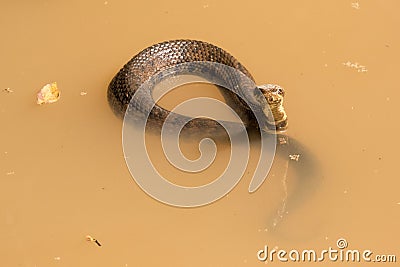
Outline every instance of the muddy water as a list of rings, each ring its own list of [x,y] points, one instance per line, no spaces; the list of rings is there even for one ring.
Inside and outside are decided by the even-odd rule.
[[[336,243],[339,238],[346,238],[349,249],[372,250],[372,256],[394,254],[399,258],[400,186],[397,173],[399,128],[396,117],[399,111],[398,77],[399,43],[398,26],[400,22],[397,12],[399,5],[396,1],[304,1],[297,3],[261,1],[253,2],[211,1],[99,1],[47,1],[18,1],[0,4],[1,49],[0,110],[1,133],[0,144],[0,266],[264,266],[257,258],[257,252],[266,246],[271,249],[297,250],[314,249],[319,253],[326,248],[338,249]],[[277,157],[267,179],[256,193],[249,194],[247,190],[257,161],[257,141],[252,142],[250,161],[242,180],[227,196],[207,206],[189,209],[173,207],[161,203],[146,195],[133,180],[125,164],[121,142],[122,122],[111,113],[106,100],[106,89],[111,78],[131,56],[153,43],[175,38],[191,38],[205,40],[220,46],[232,53],[252,72],[258,83],[275,82],[287,88],[285,103],[291,125],[287,132],[289,147],[278,146]],[[151,157],[160,163],[160,172],[172,174],[171,182],[192,187],[202,183],[177,173],[162,160],[156,140],[150,147]],[[36,93],[44,84],[57,81],[62,97],[57,103],[40,106],[36,105]],[[198,176],[206,183],[212,181],[224,168],[230,146],[219,143],[218,148],[220,153],[206,175]],[[185,147],[182,151],[191,159],[198,157],[198,149]],[[272,264],[295,265],[292,261],[281,263],[275,253]],[[101,247],[84,239],[89,234],[101,243]],[[325,263],[341,265],[341,261],[332,262],[326,255]],[[216,91],[210,89],[209,95],[220,97]],[[301,266],[313,266],[317,263],[303,262]],[[299,155],[297,161],[288,157]]]

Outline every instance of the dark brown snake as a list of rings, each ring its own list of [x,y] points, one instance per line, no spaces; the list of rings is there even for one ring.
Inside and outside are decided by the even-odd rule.
[[[133,96],[140,86],[152,77],[167,69],[184,63],[203,62],[215,62],[235,69],[241,72],[252,81],[255,81],[248,70],[236,59],[226,51],[216,46],[206,42],[194,40],[173,40],[156,44],[149,47],[140,52],[129,61],[123,67],[115,76],[112,80],[109,86],[107,95],[109,104],[114,112],[118,116],[123,117]],[[283,107],[284,90],[278,85],[267,84],[256,87],[263,94],[260,96],[265,98],[264,102],[268,103],[269,109],[265,113],[268,128],[279,131],[285,130],[287,126],[287,117]],[[234,93],[221,89],[222,94],[226,101],[239,115],[244,124],[248,127],[256,125],[249,106]],[[154,105],[147,120],[156,124],[162,124],[171,112],[155,104],[151,94],[147,94],[144,98],[137,102],[131,104],[137,109],[141,109]],[[206,118],[197,118],[188,122],[185,127],[197,130],[216,127],[217,123],[214,120]],[[223,78],[228,80],[232,78],[223,71],[213,75],[228,76]],[[250,93],[249,89],[245,92],[239,88],[237,93]]]
[[[206,42],[194,40],[172,40],[153,45],[145,49],[132,58],[115,76],[109,85],[107,94],[109,105],[117,116],[123,117],[130,104],[132,98],[141,85],[158,73],[183,63],[200,62],[216,62],[234,68],[242,73],[254,82],[252,75],[241,63],[226,51],[216,46]],[[291,197],[293,205],[303,201],[316,187],[319,175],[314,159],[304,146],[296,140],[285,135],[277,133],[276,137],[278,141],[277,154],[284,158],[284,162],[276,163],[286,165],[291,155],[300,155],[299,162],[295,161],[291,166],[296,169],[298,177],[301,181],[300,185],[295,194]],[[268,126],[279,132],[287,128],[287,116],[283,107],[284,90],[278,85],[268,84],[257,86],[269,107],[270,112],[266,112],[265,116],[268,122]],[[156,124],[161,125],[171,112],[154,103],[150,93],[145,98],[130,105],[139,110],[149,106],[153,106],[148,119]],[[222,94],[228,104],[236,105],[234,110],[242,114],[241,118],[246,126],[254,126],[254,117],[248,114],[251,109],[242,101],[238,100],[236,94],[223,92],[227,90],[221,89]],[[188,128],[199,131],[217,126],[214,120],[204,118],[198,118],[188,122]],[[286,166],[281,166],[283,170],[287,170]]]

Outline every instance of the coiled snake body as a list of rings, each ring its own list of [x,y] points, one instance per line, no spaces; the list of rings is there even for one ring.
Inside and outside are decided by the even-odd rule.
[[[213,62],[225,65],[235,69],[241,72],[253,81],[254,79],[246,68],[236,59],[226,51],[216,46],[206,42],[194,40],[173,40],[156,44],[145,49],[132,58],[115,76],[112,80],[109,86],[107,95],[110,106],[117,115],[122,117],[130,103],[133,96],[141,85],[153,76],[167,69],[183,63],[200,62]],[[287,125],[287,117],[283,107],[284,90],[278,85],[267,84],[266,85],[257,86],[269,108],[265,109],[266,125],[271,129],[280,131],[286,129]],[[248,105],[243,101],[236,94],[226,90],[221,90],[225,99],[228,104],[233,105],[233,109],[238,113],[246,126],[255,125],[254,118]],[[150,113],[149,120],[160,124],[167,118],[170,112],[156,104]],[[187,127],[197,129],[206,127],[209,128],[216,126],[216,122],[210,119],[204,118],[197,118],[188,122]],[[132,103],[137,109],[154,104],[150,93],[145,98],[140,100],[140,103]]]

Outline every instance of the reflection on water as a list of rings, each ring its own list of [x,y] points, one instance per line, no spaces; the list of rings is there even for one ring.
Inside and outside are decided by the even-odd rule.
[[[123,1],[70,1],[61,3],[42,0],[33,2],[21,1],[0,3],[0,26],[2,30],[0,96],[0,120],[1,124],[0,155],[0,261],[2,266],[244,266],[259,266],[256,252],[265,246],[291,249],[336,247],[336,240],[342,236],[348,241],[349,249],[370,249],[376,254],[397,254],[400,215],[399,180],[397,176],[397,141],[400,133],[395,120],[398,109],[397,69],[399,54],[398,1],[341,2],[333,1],[270,2],[194,1],[143,2]],[[162,204],[147,195],[134,182],[125,164],[121,142],[122,122],[114,117],[107,104],[106,91],[108,84],[119,68],[133,55],[153,43],[176,38],[201,39],[218,45],[230,52],[248,68],[259,83],[278,83],[286,89],[285,104],[291,125],[277,148],[277,153],[267,179],[256,192],[249,194],[248,188],[259,157],[258,138],[250,136],[250,153],[248,165],[240,182],[228,195],[210,205],[194,209],[177,208]],[[213,181],[214,175],[223,172],[231,148],[223,141],[216,141],[217,154],[213,165],[203,173],[189,178],[173,169],[160,153],[159,139],[148,137],[150,144],[150,157],[158,162],[161,172],[171,175],[171,181],[186,186],[194,186]],[[36,104],[36,93],[43,85],[57,81],[62,96],[57,103],[40,106]],[[191,160],[200,156],[197,147],[182,144],[183,153]],[[166,105],[185,97],[179,91],[163,101]],[[102,244],[101,248],[85,239],[88,234]],[[223,99],[215,90],[207,90],[207,95]],[[313,267],[316,263],[301,263]],[[288,267],[299,263],[287,262]],[[185,96],[197,95],[192,91]]]

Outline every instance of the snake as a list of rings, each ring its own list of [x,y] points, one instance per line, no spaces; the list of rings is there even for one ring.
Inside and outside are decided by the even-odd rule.
[[[295,193],[291,198],[294,205],[302,201],[314,191],[318,183],[320,175],[314,158],[307,148],[295,139],[283,134],[288,126],[288,120],[283,104],[285,92],[281,86],[274,84],[255,85],[255,80],[248,70],[234,57],[222,48],[204,41],[183,39],[160,42],[148,47],[131,58],[117,73],[112,79],[108,87],[107,94],[108,103],[114,113],[119,117],[123,118],[130,106],[138,110],[152,109],[147,119],[157,125],[162,125],[165,120],[172,112],[158,105],[152,97],[151,93],[145,94],[143,99],[130,103],[135,94],[146,81],[168,69],[181,65],[190,73],[191,69],[184,64],[191,63],[217,63],[237,70],[254,83],[255,88],[238,88],[238,92],[231,92],[219,87],[226,102],[233,105],[234,110],[242,114],[241,118],[246,126],[257,128],[251,108],[236,95],[261,92],[258,99],[265,116],[267,128],[262,130],[274,130],[278,141],[277,154],[284,158],[280,169],[287,171],[291,155],[301,155],[299,162],[294,162],[290,165],[294,168],[301,182]],[[211,119],[205,118],[194,118],[187,124],[188,128],[196,131],[200,131],[215,128],[218,123]],[[213,72],[213,75],[227,76],[224,72]],[[250,92],[244,92],[240,90],[247,90]],[[233,78],[229,76],[223,79]],[[267,104],[267,108],[262,106]]]
[[[151,108],[148,120],[156,125],[161,125],[172,112],[155,103],[151,93],[144,94],[143,98],[134,103],[130,103],[133,97],[143,83],[166,70],[181,65],[190,73],[190,63],[215,63],[221,66],[227,66],[242,73],[249,81],[256,82],[248,70],[234,57],[222,48],[204,41],[184,39],[166,41],[155,44],[146,48],[134,56],[123,66],[113,78],[108,86],[107,97],[109,105],[115,114],[120,117],[124,117],[129,105],[138,110]],[[287,115],[283,106],[284,90],[281,86],[274,84],[265,84],[257,86],[254,82],[254,87],[238,86],[237,92],[232,92],[223,88],[219,88],[226,102],[231,105],[238,114],[246,127],[257,127],[251,107],[242,99],[243,95],[255,95],[256,102],[258,101],[265,119],[264,130],[285,131],[288,125]],[[189,121],[185,127],[196,131],[210,129],[220,126],[215,120],[208,118],[196,118]],[[231,81],[233,76],[228,74],[224,71],[214,71],[213,75]]]

